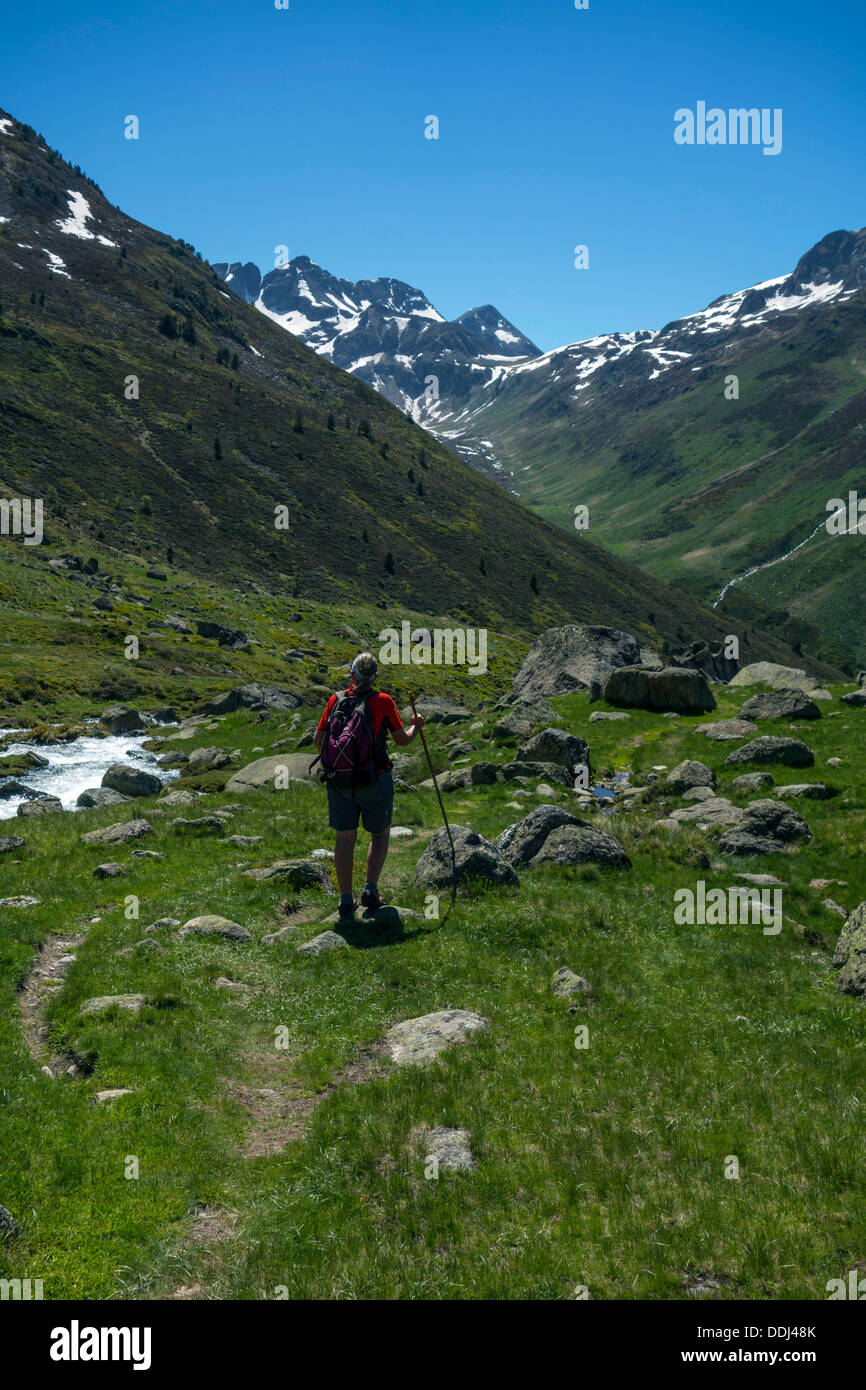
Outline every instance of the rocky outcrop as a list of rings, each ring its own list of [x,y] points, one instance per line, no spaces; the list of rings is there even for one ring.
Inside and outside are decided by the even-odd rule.
[[[574,626],[547,629],[534,643],[513,682],[513,692],[520,696],[561,694],[574,690],[589,690],[594,681],[602,684],[615,668],[630,666],[661,667],[662,663],[654,653],[642,647],[634,635],[615,629],[596,625]]]
[[[671,656],[671,665],[680,668],[694,669],[700,671],[710,680],[723,684],[728,683],[740,668],[738,660],[725,654],[724,643],[717,641],[708,643],[697,641]]]
[[[233,712],[239,708],[287,712],[302,706],[303,700],[300,694],[278,686],[258,683],[252,683],[231,689],[212,698],[204,708],[204,712],[213,715],[221,715]]]

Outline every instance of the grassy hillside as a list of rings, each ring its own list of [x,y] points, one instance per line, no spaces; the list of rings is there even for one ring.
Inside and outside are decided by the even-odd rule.
[[[146,798],[120,817],[147,816],[155,832],[139,842],[162,859],[131,859],[130,847],[86,848],[79,836],[118,818],[117,808],[26,822],[27,849],[0,857],[0,897],[30,894],[39,905],[4,910],[0,944],[0,1154],[0,1198],[22,1227],[0,1250],[2,1277],[42,1277],[46,1298],[570,1298],[581,1285],[595,1298],[825,1299],[825,1282],[861,1265],[865,1239],[860,1105],[865,1016],[860,1002],[837,992],[829,957],[841,921],[823,900],[851,908],[866,896],[864,713],[833,704],[819,723],[796,729],[816,751],[815,774],[840,790],[832,801],[800,803],[815,838],[796,853],[733,861],[719,855],[714,834],[685,826],[675,836],[653,822],[674,800],[648,794],[631,812],[595,817],[624,843],[630,870],[546,866],[521,871],[519,888],[462,891],[450,916],[425,917],[425,893],[412,885],[412,869],[439,816],[431,791],[398,792],[395,820],[415,833],[395,843],[382,885],[405,910],[403,930],[345,932],[350,947],[311,960],[293,949],[319,931],[335,899],[315,888],[296,894],[245,878],[243,870],[329,844],[318,786],[232,795],[215,787],[188,812]],[[585,695],[554,700],[567,728],[590,737],[595,768],[631,768],[637,783],[655,766],[697,756],[717,769],[720,789],[743,804],[722,761],[731,746],[702,738],[699,722],[634,713],[628,722],[591,724]],[[774,873],[784,882],[784,930],[769,937],[757,926],[674,926],[673,893],[698,881],[727,888],[741,869]],[[428,1067],[401,1069],[382,1062],[376,1044],[394,1021],[449,1007],[477,1010],[490,1027]],[[49,1049],[77,1057],[84,1075],[46,1077],[25,1043],[20,1006],[34,991],[29,971],[60,939],[79,942],[65,980],[42,989]],[[214,722],[181,748],[218,744],[246,761],[291,735],[291,716],[239,713]],[[513,783],[451,793],[450,818],[492,836],[541,799],[534,781],[516,811]],[[419,1125],[466,1129],[477,1168],[430,1178],[412,1137]],[[248,928],[251,943],[180,939],[167,927],[142,947],[148,923],[216,911]],[[225,835],[190,840],[171,831],[173,816],[204,814],[231,807]],[[142,1013],[81,1016],[80,1005],[93,995],[145,993]],[[564,964],[586,977],[593,993],[570,1004],[550,994],[551,972]],[[458,731],[496,762],[515,756],[490,737],[493,714],[481,713],[481,727]],[[91,872],[105,857],[123,861],[127,877],[99,883]],[[437,763],[454,730],[430,729]],[[719,714],[734,715],[742,700],[724,693]],[[249,848],[227,842],[227,834],[261,837]],[[128,894],[140,900],[139,920],[128,918]],[[114,1087],[131,1093],[98,1102],[97,1093]],[[588,1047],[574,1045],[580,1025],[588,1026]],[[776,766],[779,783],[804,776]],[[724,1176],[736,1155],[740,1178]],[[286,927],[275,945],[261,938]]]

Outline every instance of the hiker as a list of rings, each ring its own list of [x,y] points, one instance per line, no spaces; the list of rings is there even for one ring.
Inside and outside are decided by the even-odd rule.
[[[353,861],[359,818],[370,835],[365,884],[359,905],[374,911],[384,905],[377,885],[388,851],[394,794],[391,764],[385,751],[389,728],[398,747],[408,745],[423,728],[424,716],[415,713],[408,729],[404,728],[392,696],[372,689],[378,677],[378,663],[370,652],[362,652],[352,662],[350,688],[329,698],[313,738],[322,764],[321,776],[328,790],[329,826],[336,832],[335,869],[340,892],[339,918],[352,918],[359,902],[353,896]]]

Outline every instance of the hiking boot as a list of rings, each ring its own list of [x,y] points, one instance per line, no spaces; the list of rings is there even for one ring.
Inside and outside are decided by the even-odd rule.
[[[353,898],[351,903],[339,905],[339,917],[341,921],[352,919],[359,905],[358,900]]]
[[[365,888],[362,893],[360,902],[362,907],[367,910],[376,911],[385,906],[385,901],[377,890],[375,891]]]

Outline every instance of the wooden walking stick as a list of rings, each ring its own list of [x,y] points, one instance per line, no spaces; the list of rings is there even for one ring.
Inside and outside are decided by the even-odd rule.
[[[442,815],[451,850],[453,876],[452,877],[452,904],[456,897],[457,878],[456,859],[456,853],[452,834],[426,741],[423,726],[419,731]],[[414,718],[418,716],[415,706],[414,697],[410,692],[409,699],[410,706]]]

